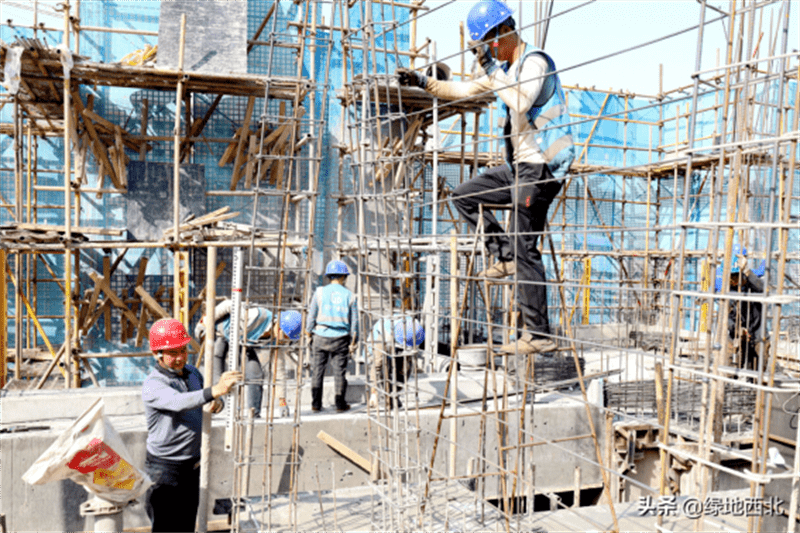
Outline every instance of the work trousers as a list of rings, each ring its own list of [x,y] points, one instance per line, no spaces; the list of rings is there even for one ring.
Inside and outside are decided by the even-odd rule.
[[[537,247],[538,236],[543,232],[549,206],[562,187],[561,181],[555,180],[546,165],[520,163],[518,188],[516,184],[515,173],[507,164],[492,168],[457,187],[452,194],[452,203],[473,230],[477,227],[479,219],[479,204],[510,204],[512,208],[508,234],[505,232],[490,209],[483,209],[483,224],[488,252],[501,261],[516,261],[518,285],[518,301],[526,329],[535,335],[549,334],[549,326],[545,270],[541,255]],[[509,234],[515,236],[513,241]]]
[[[260,416],[263,389],[264,373],[259,359],[253,347],[246,347],[246,362],[244,370],[244,376],[246,381],[251,383],[245,385],[245,396],[247,409],[254,408],[256,417]],[[221,375],[227,369],[227,360],[229,343],[224,337],[219,336],[215,339],[213,369],[214,384],[218,381]]]
[[[312,345],[313,358],[312,381],[312,391],[316,389],[319,393],[318,400],[320,404],[314,405],[315,408],[321,408],[321,394],[324,377],[328,361],[330,361],[333,368],[335,396],[343,402],[345,397],[347,386],[346,374],[351,336],[347,335],[335,337],[327,337],[314,334]]]
[[[152,532],[194,532],[199,501],[199,459],[194,459],[180,465],[163,462],[148,453],[145,462],[145,471],[154,483],[145,494],[145,510],[152,524]]]

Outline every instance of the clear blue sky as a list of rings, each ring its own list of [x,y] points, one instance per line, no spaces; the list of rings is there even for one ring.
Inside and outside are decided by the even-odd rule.
[[[594,86],[599,89],[625,90],[641,94],[655,95],[658,91],[660,62],[664,65],[664,90],[691,84],[690,74],[694,71],[697,41],[697,30],[611,58],[574,68],[570,67],[698,25],[701,5],[695,0],[599,0],[592,3],[570,0],[556,0],[552,14],[565,13],[552,19],[545,48],[554,59],[559,69],[567,69],[562,75],[562,82],[569,85]],[[420,19],[418,29],[418,45],[427,37],[436,40],[438,58],[458,52],[458,21],[464,21],[475,0],[459,0],[450,4],[447,0],[426,0],[425,6],[442,8]],[[706,25],[701,69],[716,66],[717,48],[724,63],[727,21]],[[763,10],[760,29],[764,34],[759,53],[761,58],[767,55],[771,24],[774,39],[780,3]],[[791,1],[788,51],[800,49],[800,2]],[[534,1],[509,0],[508,4],[515,13],[518,24],[527,25],[534,19]],[[730,5],[728,1],[710,0],[707,5],[727,10]],[[523,39],[533,42],[533,29],[523,31]],[[706,13],[707,21],[719,15],[709,8]],[[452,59],[448,63],[458,71],[459,59]],[[755,22],[755,35],[759,30],[759,14]],[[780,37],[775,51],[780,50]]]

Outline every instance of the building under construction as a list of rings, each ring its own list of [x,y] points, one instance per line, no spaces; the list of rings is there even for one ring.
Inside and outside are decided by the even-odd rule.
[[[681,87],[661,87],[653,96],[564,85],[576,156],[549,211],[538,245],[546,268],[549,317],[556,351],[529,356],[499,351],[521,328],[518,275],[497,282],[478,274],[492,264],[481,224],[472,232],[451,203],[455,187],[504,161],[503,108],[495,93],[450,101],[398,83],[396,68],[412,68],[443,79],[466,80],[476,75],[463,23],[459,55],[437,59],[435,37],[418,31],[427,16],[452,23],[453,2],[374,0],[104,1],[1,1],[0,11],[0,272],[0,351],[2,487],[0,527],[5,531],[91,530],[106,514],[121,519],[125,531],[150,531],[142,502],[102,509],[86,506],[87,492],[71,480],[29,486],[21,475],[97,399],[137,462],[144,464],[146,433],[140,385],[155,364],[147,331],[156,319],[175,316],[192,332],[204,313],[223,298],[304,316],[329,259],[341,259],[353,273],[346,283],[358,298],[360,334],[348,371],[350,412],[335,413],[328,383],[323,412],[311,412],[309,337],[290,344],[264,344],[258,350],[265,378],[247,379],[205,430],[198,530],[796,531],[800,505],[800,289],[799,46],[793,1],[733,0],[717,7],[697,0],[695,22],[688,28],[666,28],[661,40],[690,31],[696,37],[697,61]],[[425,339],[403,385],[381,386],[370,373],[376,357],[366,342],[375,323],[396,316],[412,317],[424,325]],[[524,40],[546,50],[551,19],[580,21],[586,6],[539,0],[517,10],[517,29]],[[738,332],[729,337],[729,310],[759,303],[761,322],[751,341],[758,359],[746,364]],[[729,289],[731,275],[744,259],[765,286],[762,294],[745,294]],[[209,376],[214,347],[196,337],[190,348],[191,362]],[[239,398],[245,385],[263,386],[262,412],[250,413]],[[485,205],[503,224],[513,220],[513,206]],[[703,47],[719,49],[716,65],[703,64]],[[712,42],[705,29],[722,24],[726,39]],[[282,416],[277,399],[287,395],[290,415]]]

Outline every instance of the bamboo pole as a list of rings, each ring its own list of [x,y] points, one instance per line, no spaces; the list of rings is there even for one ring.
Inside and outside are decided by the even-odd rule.
[[[177,230],[173,237],[175,242],[173,265],[173,285],[174,289],[173,296],[173,316],[179,317],[181,313],[182,272],[180,248],[180,236],[177,231],[180,225],[180,158],[181,136],[181,112],[184,94],[184,80],[182,76],[177,81],[174,122],[173,159],[173,226]],[[181,14],[178,72],[182,72],[184,67],[185,41],[186,37],[186,13]]]
[[[209,247],[207,258],[207,275],[205,310],[205,334],[204,376],[207,387],[214,384],[213,367],[215,336],[214,311],[216,300],[216,277],[217,247]],[[201,445],[201,459],[199,509],[197,525],[199,533],[207,532],[208,509],[210,489],[211,429],[211,422],[212,414],[204,409],[203,415]]]

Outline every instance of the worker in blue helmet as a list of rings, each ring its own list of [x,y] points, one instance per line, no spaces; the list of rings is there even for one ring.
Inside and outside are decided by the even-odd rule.
[[[758,333],[761,327],[762,317],[762,302],[750,300],[733,300],[729,302],[728,325],[728,333],[738,357],[739,367],[754,370],[758,370]],[[764,292],[764,285],[760,277],[764,275],[765,261],[754,271],[748,268],[748,254],[746,248],[735,243],[732,248],[731,269],[729,288],[730,293],[738,293],[744,295],[760,294]],[[722,287],[723,265],[718,265],[715,288],[719,293]]]
[[[557,347],[550,337],[545,270],[537,244],[539,235],[544,229],[548,208],[561,187],[563,179],[575,157],[575,152],[564,95],[554,62],[550,55],[522,41],[510,8],[500,0],[481,0],[472,7],[467,18],[471,49],[476,55],[483,74],[469,81],[442,81],[402,67],[397,72],[399,85],[419,87],[436,96],[449,99],[462,99],[495,91],[502,101],[506,115],[503,133],[507,165],[494,167],[460,185],[453,192],[451,200],[461,215],[473,229],[477,227],[481,204],[510,204],[514,210],[507,235],[490,209],[483,210],[483,225],[487,249],[498,261],[478,276],[495,279],[516,275],[519,285],[519,303],[524,325],[515,342],[502,346],[501,351],[512,353],[550,352]]]
[[[402,406],[398,394],[410,373],[414,368],[416,359],[419,354],[425,340],[425,330],[419,321],[409,316],[395,315],[375,322],[367,342],[367,352],[371,362],[370,377],[372,384],[369,402],[370,407],[378,407],[378,389],[388,392],[389,406]]]
[[[245,366],[245,407],[254,409],[255,417],[260,417],[265,376],[262,363],[257,351],[278,344],[284,345],[299,339],[302,328],[300,312],[293,310],[282,312],[278,321],[273,320],[273,313],[265,307],[251,306],[241,316],[240,342],[245,346],[246,361]],[[213,376],[220,376],[226,369],[231,330],[231,316],[232,301],[227,298],[214,307],[214,319],[216,335],[214,345]],[[287,402],[286,355],[282,348],[273,352],[277,358],[275,381],[279,388],[278,396],[279,416],[284,417],[290,416]],[[195,326],[195,335],[199,338],[205,338],[205,317]]]
[[[312,336],[312,411],[317,412],[322,409],[322,397],[324,376],[329,360],[333,369],[334,379],[335,407],[338,412],[348,411],[351,407],[346,401],[347,382],[346,372],[349,355],[354,348],[357,340],[358,324],[357,305],[355,295],[344,286],[349,272],[347,265],[339,260],[331,260],[326,267],[325,274],[331,283],[317,289],[314,294],[308,312],[307,332]]]

